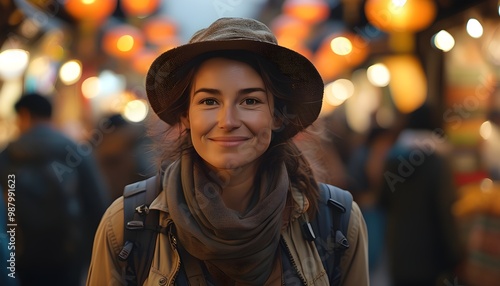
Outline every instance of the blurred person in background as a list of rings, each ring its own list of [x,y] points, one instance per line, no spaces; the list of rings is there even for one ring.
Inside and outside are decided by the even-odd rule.
[[[388,152],[393,145],[398,134],[397,127],[385,128],[374,126],[367,131],[363,143],[355,149],[349,159],[347,167],[348,179],[349,184],[348,189],[358,203],[367,225],[368,233],[370,281],[373,285],[388,285],[388,272],[385,237],[386,233],[386,214],[380,204],[380,192],[383,181],[383,174],[384,166]]]
[[[18,117],[19,138],[8,145],[0,155],[0,176],[5,179],[9,175],[15,175],[15,208],[16,238],[15,252],[16,266],[16,277],[21,285],[80,285],[83,280],[90,257],[93,236],[102,215],[110,202],[107,191],[91,153],[85,145],[75,143],[53,127],[51,123],[52,105],[48,98],[36,93],[22,95],[14,106]],[[3,185],[3,190],[7,190],[9,186]],[[2,185],[8,181],[2,179]]]
[[[109,132],[104,132],[103,137],[101,142],[95,146],[95,152],[96,158],[110,192],[111,199],[114,200],[122,195],[126,185],[145,179],[155,174],[152,151],[148,150],[150,142],[143,125],[129,122],[119,114],[113,114],[103,118]]]
[[[460,262],[461,252],[455,218],[452,214],[452,206],[456,199],[456,189],[454,185],[448,156],[449,150],[443,131],[434,123],[431,106],[424,105],[406,116],[406,124],[388,154],[386,163],[383,173],[382,194],[381,203],[387,213],[387,244],[389,255],[390,277],[394,286],[429,285],[442,285],[448,281],[454,281],[456,268]]]

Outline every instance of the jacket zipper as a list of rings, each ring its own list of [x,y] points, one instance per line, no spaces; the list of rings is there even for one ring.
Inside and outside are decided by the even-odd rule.
[[[177,239],[174,235],[171,230],[171,228],[173,224],[172,222],[169,222],[167,225],[168,232],[171,245],[176,252],[178,253],[177,244]],[[181,263],[179,258],[176,269],[172,278],[171,281],[169,281],[168,285],[174,286],[175,284],[176,278],[180,270],[181,266]]]
[[[285,240],[282,236],[281,239],[281,240],[284,244],[287,251],[288,257],[289,257],[292,264],[292,265],[296,271],[297,274],[302,282],[304,286],[307,286],[308,284],[307,282],[300,271],[299,270],[297,265],[291,253],[290,249]],[[284,278],[283,280],[283,285],[285,285]]]

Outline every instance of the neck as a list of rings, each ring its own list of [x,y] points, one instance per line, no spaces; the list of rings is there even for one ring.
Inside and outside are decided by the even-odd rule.
[[[254,183],[257,167],[255,164],[234,170],[220,170],[219,173],[223,180],[221,197],[227,207],[242,213],[246,210],[252,198],[254,188]]]

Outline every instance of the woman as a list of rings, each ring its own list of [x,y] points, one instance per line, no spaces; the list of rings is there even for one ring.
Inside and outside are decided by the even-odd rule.
[[[314,217],[318,207],[318,185],[307,162],[290,139],[315,121],[321,108],[323,85],[321,78],[312,64],[300,54],[277,45],[275,37],[266,26],[256,20],[236,18],[223,18],[195,34],[188,44],[166,52],[158,57],[151,66],[146,82],[148,98],[153,109],[160,118],[171,126],[177,126],[182,130],[174,162],[166,169],[162,184],[163,190],[149,207],[161,210],[160,221],[161,226],[175,225],[174,230],[167,235],[159,234],[151,269],[144,285],[181,285],[185,276],[191,285],[330,285],[315,244],[303,238],[300,221]],[[106,212],[96,235],[87,285],[123,285],[123,266],[116,258],[123,244],[123,201],[120,197]],[[350,246],[342,259],[342,285],[368,285],[367,268],[366,229],[358,207],[353,202],[348,235]],[[201,269],[201,276],[192,273],[194,266]],[[289,261],[288,257],[306,257],[301,259]]]

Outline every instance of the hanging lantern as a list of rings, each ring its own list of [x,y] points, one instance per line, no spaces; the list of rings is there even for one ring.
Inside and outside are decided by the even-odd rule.
[[[335,54],[330,50],[323,48],[321,48],[315,52],[313,59],[313,63],[322,77],[324,81],[329,81],[339,76],[342,72],[348,68],[346,62],[342,60],[341,56]]]
[[[313,55],[310,49],[305,46],[302,41],[299,40],[291,35],[282,35],[277,37],[277,38],[279,45],[295,51],[310,60],[312,60],[313,56]]]
[[[393,102],[398,110],[403,113],[409,113],[420,107],[425,102],[427,95],[427,82],[425,74],[418,59],[413,55],[398,55],[385,58],[383,62],[389,70],[391,79],[389,85]]]
[[[283,5],[283,12],[287,15],[309,23],[318,23],[323,21],[328,17],[330,13],[330,9],[328,4],[323,0],[286,0]]]
[[[318,70],[325,80],[331,80],[347,69],[352,68],[360,64],[368,57],[369,51],[368,45],[362,37],[356,34],[347,32],[343,33],[337,33],[325,38],[316,52],[313,61]]]
[[[177,24],[173,20],[168,17],[164,16],[157,16],[149,19],[144,23],[143,30],[146,37],[149,42],[157,45],[161,45],[169,40],[173,36],[177,35]]]
[[[437,12],[437,8],[434,0],[368,0],[365,5],[365,13],[367,18],[370,23],[381,30],[388,32],[417,32],[426,28],[434,21]]]
[[[160,1],[158,0],[143,0],[139,1],[135,0],[121,0],[120,3],[121,7],[126,15],[130,16],[143,17],[150,15],[158,9]]]
[[[309,36],[311,29],[311,25],[304,22],[296,18],[285,15],[282,14],[274,19],[271,23],[270,27],[274,34],[278,39],[281,37],[288,37],[292,36],[301,41],[305,39]]]
[[[116,8],[117,4],[117,0],[64,0],[64,6],[67,12],[73,17],[78,20],[84,21],[95,22],[101,22],[114,12]]]
[[[140,30],[132,26],[128,25],[119,25],[109,30],[104,34],[103,41],[103,48],[105,52],[112,56],[119,58],[129,58],[135,54],[143,48],[144,44],[144,38]]]
[[[271,23],[270,27],[277,39],[279,45],[288,48],[297,52],[301,54],[310,60],[312,60],[312,52],[306,47],[305,43],[309,34],[311,29],[311,25],[292,17],[285,15],[280,15]]]

